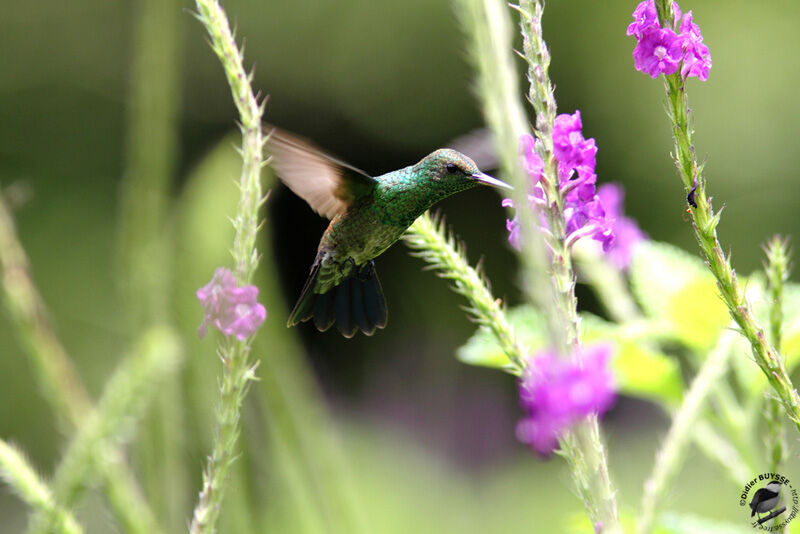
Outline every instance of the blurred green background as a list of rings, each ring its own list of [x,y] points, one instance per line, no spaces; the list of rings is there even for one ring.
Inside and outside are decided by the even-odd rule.
[[[325,223],[286,188],[273,188],[265,216],[273,240],[260,244],[271,290],[268,322],[275,336],[298,335],[302,349],[294,353],[310,364],[334,422],[343,459],[367,522],[375,532],[464,532],[565,531],[571,514],[581,512],[561,461],[540,462],[513,438],[518,411],[514,381],[506,375],[457,363],[452,353],[475,330],[459,307],[464,303],[400,244],[383,255],[377,264],[390,309],[389,326],[372,337],[346,340],[333,331],[319,333],[309,324],[287,333],[282,325],[303,283]],[[125,302],[119,295],[117,239],[121,179],[125,176],[133,60],[141,43],[136,32],[142,14],[140,2],[6,2],[0,20],[0,186],[24,186],[31,195],[14,213],[36,282],[50,308],[56,328],[94,399],[118,362],[126,335]],[[265,120],[304,135],[355,165],[376,174],[403,167],[483,123],[471,91],[472,77],[453,7],[448,1],[229,0],[223,3],[239,37],[246,37],[246,64],[255,66],[254,87],[269,96]],[[786,0],[766,3],[699,0],[680,6],[693,11],[714,59],[708,83],[688,82],[697,144],[716,207],[726,206],[719,233],[740,273],[760,267],[762,242],[773,233],[800,235],[797,84],[800,80],[800,4]],[[228,261],[231,180],[239,174],[231,134],[236,116],[224,75],[188,2],[162,1],[177,14],[158,40],[176,45],[174,107],[169,226],[174,231],[171,317],[179,326],[189,348],[179,398],[187,518],[211,435],[210,413],[218,364],[213,341],[196,342],[194,330],[202,317],[192,292],[211,278],[214,266]],[[582,111],[585,136],[597,139],[599,181],[618,181],[627,188],[626,210],[651,237],[695,250],[681,187],[669,155],[672,146],[661,83],[633,70],[634,39],[624,35],[635,1],[550,1],[544,23],[560,112]],[[20,444],[44,473],[50,473],[65,445],[7,320],[0,316],[0,436]],[[476,262],[481,257],[496,296],[519,303],[515,260],[506,243],[505,215],[494,192],[479,188],[447,200],[440,207]],[[668,422],[656,407],[623,398],[606,419],[612,470],[624,506],[635,506],[656,445]],[[668,508],[730,519],[738,516],[738,490],[695,452],[669,497]],[[269,448],[255,435],[248,461],[260,465],[257,482],[265,523],[294,533],[293,510],[303,509],[280,491],[285,480],[271,470]],[[5,490],[0,491],[0,532],[17,532],[25,523],[25,508]],[[100,498],[87,501],[80,515],[100,532],[111,523]],[[246,419],[269,432],[269,415],[248,404]],[[578,289],[585,308],[596,310],[591,293]],[[717,491],[698,495],[695,486],[710,482]],[[261,358],[274,357],[268,332]],[[797,469],[795,449],[787,470]]]

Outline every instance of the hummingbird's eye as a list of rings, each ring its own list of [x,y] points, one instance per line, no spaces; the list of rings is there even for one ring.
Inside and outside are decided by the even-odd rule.
[[[453,174],[458,173],[459,169],[457,165],[453,163],[447,163],[446,166],[446,170],[449,174]]]

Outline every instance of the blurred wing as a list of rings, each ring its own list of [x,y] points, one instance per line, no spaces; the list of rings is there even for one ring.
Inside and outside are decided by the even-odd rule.
[[[272,156],[271,165],[280,179],[296,194],[305,200],[314,211],[330,219],[346,210],[354,199],[370,192],[377,182],[365,172],[322,152],[306,140],[275,128],[271,132],[266,145],[267,150]]]
[[[452,140],[448,143],[448,147],[458,151],[472,159],[479,169],[485,171],[498,168],[499,164],[496,151],[495,151],[492,139],[492,134],[488,128],[482,128],[471,131]]]

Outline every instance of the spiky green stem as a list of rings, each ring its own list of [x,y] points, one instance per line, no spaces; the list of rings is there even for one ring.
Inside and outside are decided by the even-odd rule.
[[[71,513],[56,502],[50,489],[45,482],[41,480],[20,451],[15,447],[0,439],[0,477],[36,512],[52,526],[51,532],[58,534],[81,534],[82,529]]]
[[[457,11],[466,35],[471,59],[477,72],[476,91],[481,103],[486,122],[491,129],[503,176],[514,186],[512,197],[517,206],[527,206],[529,202],[527,196],[530,180],[521,165],[518,150],[519,137],[531,130],[518,94],[518,77],[510,52],[512,44],[511,21],[504,3],[496,0],[456,0]],[[554,289],[550,279],[550,267],[544,242],[538,227],[535,214],[529,210],[522,209],[517,211],[517,217],[520,224],[521,248],[519,255],[522,265],[521,271],[523,288],[531,302],[535,302],[548,318],[558,318],[563,314],[556,309]],[[564,334],[556,320],[547,320],[551,339],[559,345]]]
[[[767,340],[763,330],[757,322],[730,262],[730,256],[725,254],[718,240],[716,230],[721,214],[721,210],[715,213],[706,194],[706,183],[695,156],[690,123],[690,111],[685,85],[679,71],[674,74],[664,76],[668,105],[668,113],[671,120],[675,146],[674,156],[686,193],[690,191],[696,181],[697,186],[694,197],[697,207],[691,210],[694,233],[704,258],[716,280],[723,300],[742,334],[750,343],[755,361],[780,399],[787,415],[800,431],[800,397],[786,371],[782,358],[778,352]],[[662,27],[673,27],[674,17],[671,0],[656,0],[656,6]]]
[[[236,44],[225,14],[216,0],[196,0],[197,16],[208,32],[211,46],[221,62],[230,86],[234,102],[239,112],[243,140],[242,149],[243,166],[239,184],[240,200],[236,215],[232,219],[235,235],[232,253],[235,265],[235,273],[240,284],[246,284],[252,280],[259,258],[255,245],[259,225],[258,212],[265,199],[261,192],[260,171],[264,164],[263,157],[264,138],[261,129],[262,109],[251,87],[251,76],[244,70],[242,53]],[[189,530],[194,534],[214,532],[222,503],[226,481],[231,464],[235,460],[241,407],[250,381],[255,379],[255,365],[249,361],[251,339],[240,341],[227,338],[219,351],[223,366],[219,400],[216,412],[216,432],[211,454],[203,473],[203,483]]]
[[[131,62],[125,138],[124,168],[120,189],[116,251],[119,275],[115,277],[124,307],[121,314],[129,339],[149,326],[170,323],[170,284],[173,280],[172,265],[173,238],[169,222],[170,192],[175,172],[179,139],[178,110],[181,72],[180,49],[183,17],[181,0],[141,0],[133,4]],[[164,387],[141,425],[141,438],[135,445],[133,453],[147,497],[169,532],[183,527],[190,500],[187,459],[182,453],[183,397],[182,385],[176,373],[175,382]]]
[[[88,417],[94,408],[69,356],[57,337],[50,323],[48,311],[31,277],[28,258],[17,237],[12,217],[0,193],[0,274],[2,281],[0,288],[3,303],[15,324],[15,331],[21,339],[26,354],[32,363],[37,380],[58,421],[67,434],[72,434]],[[127,532],[134,534],[156,533],[161,531],[150,509],[141,494],[136,479],[128,467],[122,454],[117,447],[113,446],[101,454],[109,460],[101,465],[105,491],[117,519]]]
[[[662,501],[663,493],[670,482],[676,475],[693,430],[708,396],[716,384],[728,369],[728,360],[735,338],[733,332],[725,332],[720,338],[718,344],[707,357],[688,390],[680,407],[674,415],[672,424],[656,456],[654,467],[650,477],[645,482],[640,513],[638,517],[637,532],[643,534],[651,532],[658,506]]]
[[[486,281],[479,270],[469,265],[463,247],[458,244],[452,233],[447,233],[443,219],[432,218],[427,212],[415,221],[404,236],[407,245],[413,250],[413,254],[421,258],[438,271],[439,276],[451,280],[455,291],[467,298],[470,304],[466,310],[480,325],[492,331],[509,360],[504,369],[514,375],[520,376],[525,366],[513,329],[507,320],[500,300],[493,297]]]
[[[539,1],[523,0],[515,9],[521,14],[520,26],[523,39],[523,54],[528,66],[528,78],[530,85],[528,97],[536,113],[535,135],[537,139],[536,149],[544,164],[543,176],[540,182],[544,190],[546,205],[544,210],[552,237],[546,241],[552,254],[552,272],[557,301],[556,309],[562,314],[561,320],[564,336],[561,351],[567,353],[580,352],[579,323],[575,290],[576,278],[572,263],[572,256],[567,236],[564,212],[565,199],[560,189],[557,164],[553,149],[552,132],[557,110],[552,84],[549,78],[550,55],[543,37],[542,29],[543,3]],[[594,413],[561,440],[562,450],[572,468],[573,477],[580,496],[586,505],[588,514],[597,532],[621,532],[615,495],[608,471],[605,446],[601,437],[597,417]]]
[[[461,22],[468,37],[471,58],[478,74],[477,88],[487,122],[494,134],[496,147],[505,174],[514,188],[512,197],[517,207],[516,214],[519,223],[523,286],[530,301],[536,303],[547,318],[551,344],[563,353],[578,346],[577,311],[574,295],[574,275],[564,238],[550,246],[554,259],[552,263],[548,262],[548,253],[538,225],[538,213],[528,209],[529,178],[522,169],[517,150],[520,135],[528,133],[527,120],[517,94],[517,78],[511,55],[511,23],[506,6],[498,0],[459,0]],[[598,531],[621,533],[614,494],[608,474],[604,448],[595,415],[590,417],[561,440],[562,451],[570,465],[580,498],[586,504],[590,518]],[[523,22],[523,37],[527,34],[537,67],[532,67],[543,91],[549,91],[548,110],[537,109],[537,129],[551,133],[556,109],[546,70],[549,59],[541,35],[540,17],[534,22],[528,17]],[[557,222],[549,229],[563,232],[563,225]],[[542,159],[552,165],[552,151]],[[532,9],[529,3],[519,10],[525,14]],[[547,146],[553,147],[551,138]]]
[[[778,236],[774,236],[764,248],[767,258],[765,269],[767,277],[770,300],[770,340],[773,346],[780,348],[782,342],[783,308],[783,293],[784,285],[789,277],[789,260],[788,241]],[[768,431],[766,437],[767,455],[769,472],[777,472],[780,465],[786,458],[787,451],[786,438],[782,419],[780,415],[780,401],[771,395],[767,395],[765,401],[765,415]]]
[[[119,366],[106,385],[97,408],[82,425],[70,445],[56,471],[53,481],[53,491],[57,501],[67,507],[74,505],[92,480],[108,461],[103,455],[111,446],[125,441],[132,427],[131,423],[139,418],[162,382],[174,372],[180,360],[180,345],[177,337],[171,330],[164,328],[153,328],[145,332],[135,347]],[[35,517],[30,532],[43,533],[52,532],[52,523],[44,517]]]

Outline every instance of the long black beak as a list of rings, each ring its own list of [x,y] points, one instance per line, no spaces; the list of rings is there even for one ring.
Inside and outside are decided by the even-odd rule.
[[[502,181],[481,172],[475,173],[470,176],[477,181],[483,184],[491,186],[500,188],[513,189],[512,186]]]

